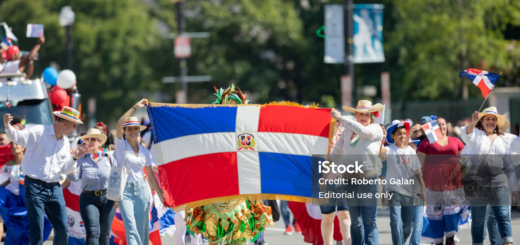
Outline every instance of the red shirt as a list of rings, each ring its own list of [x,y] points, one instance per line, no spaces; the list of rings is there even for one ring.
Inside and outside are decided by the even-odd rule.
[[[418,147],[418,151],[427,155],[422,171],[424,180],[427,188],[431,190],[438,191],[450,190],[457,189],[462,187],[462,179],[460,169],[457,168],[458,156],[459,152],[464,148],[464,144],[459,139],[452,137],[448,137],[448,143],[446,146],[442,146],[436,142],[431,144],[428,139],[424,140]]]

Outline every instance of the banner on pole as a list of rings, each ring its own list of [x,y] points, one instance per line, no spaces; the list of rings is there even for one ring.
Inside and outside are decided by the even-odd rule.
[[[382,36],[383,25],[383,13],[384,5],[380,4],[354,4],[353,16],[354,26],[353,35],[354,63],[377,63],[385,61]],[[325,53],[324,62],[332,64],[344,63],[345,49],[344,20],[344,12],[343,5],[335,4],[325,5]]]

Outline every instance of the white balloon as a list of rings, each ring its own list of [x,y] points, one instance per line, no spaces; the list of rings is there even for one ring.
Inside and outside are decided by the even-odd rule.
[[[60,72],[57,79],[57,85],[62,88],[64,89],[68,89],[72,87],[76,84],[76,77],[74,73],[70,70],[64,70]]]

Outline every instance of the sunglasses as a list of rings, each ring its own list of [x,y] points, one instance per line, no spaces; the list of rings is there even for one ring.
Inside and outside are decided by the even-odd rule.
[[[95,138],[85,138],[84,141],[91,141],[96,142],[94,141],[99,141],[99,139]]]

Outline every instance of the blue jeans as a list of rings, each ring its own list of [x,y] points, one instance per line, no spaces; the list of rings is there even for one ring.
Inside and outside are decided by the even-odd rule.
[[[81,193],[79,200],[80,213],[85,226],[86,234],[86,245],[109,245],[111,227],[115,212],[114,202],[106,198],[106,195],[96,196],[91,194]]]
[[[495,217],[492,211],[492,209],[488,208],[487,211],[487,225],[490,243],[492,245],[499,245],[503,243],[501,242],[499,242],[500,234],[498,229],[498,225]]]
[[[127,244],[130,245],[142,245],[149,244],[149,229],[150,221],[149,217],[150,195],[150,189],[145,179],[134,181],[127,181],[125,186],[123,200],[118,202],[122,217],[125,229]]]
[[[471,208],[472,222],[471,229],[473,244],[483,244],[484,241],[485,227],[488,211],[488,203],[491,207],[491,210],[495,217],[500,235],[502,239],[502,243],[513,242],[512,230],[509,205],[499,205],[502,204],[507,204],[509,201],[508,187],[499,187],[497,188],[488,188],[488,190],[482,190],[480,187],[477,191],[477,198],[470,200]]]
[[[379,192],[379,185],[376,183],[372,185],[346,185],[344,190],[354,193],[355,197],[351,199],[347,199],[347,204],[351,219],[351,227],[352,245],[379,245],[378,232],[376,221],[378,205],[378,201],[374,195]],[[357,198],[357,193],[372,193],[372,198]],[[367,178],[368,179],[376,181],[377,177]]]
[[[395,245],[403,245],[411,233],[413,225],[414,215],[413,196],[408,196],[395,192],[388,192],[394,195],[389,199],[390,211],[390,224],[392,239],[392,243]]]
[[[49,186],[38,183],[32,179],[26,178],[25,181],[25,189],[24,194],[26,203],[27,213],[30,222],[29,233],[30,245],[42,245],[44,241],[43,235],[44,223],[44,215],[46,214],[54,229],[54,235],[53,244],[58,245],[67,245],[68,241],[67,217],[67,212],[64,199],[61,185]]]
[[[291,224],[290,219],[290,215],[288,205],[288,201],[285,201],[281,200],[280,203],[280,210],[285,226],[286,227]],[[296,220],[293,215],[293,224],[296,223]]]
[[[411,245],[420,245],[422,233],[423,225],[424,204],[424,203],[419,194],[415,195],[418,197],[419,201],[419,205],[414,206],[414,223],[409,243]]]

